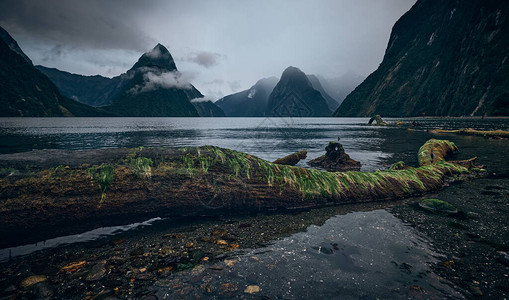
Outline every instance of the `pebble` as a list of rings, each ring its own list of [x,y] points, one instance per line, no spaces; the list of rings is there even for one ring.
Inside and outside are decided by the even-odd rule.
[[[66,265],[59,270],[62,272],[67,273],[71,273],[75,272],[79,269],[85,266],[88,263],[85,261],[80,261],[76,262],[73,262]]]
[[[260,287],[256,285],[250,285],[249,287],[248,285],[244,291],[244,293],[253,294],[260,292]]]
[[[38,283],[46,281],[48,279],[47,276],[41,275],[33,275],[35,276],[30,276],[26,278],[21,281],[20,286],[21,288],[26,289],[35,284]]]
[[[475,296],[483,296],[483,294],[481,290],[478,286],[471,285],[470,288],[471,293]]]
[[[97,281],[101,279],[105,276],[106,272],[105,266],[106,264],[106,260],[102,260],[94,265],[90,270],[88,274],[85,279],[87,281]]]
[[[224,262],[229,268],[233,268],[234,266],[238,261],[237,259],[226,259],[228,260],[224,260]]]

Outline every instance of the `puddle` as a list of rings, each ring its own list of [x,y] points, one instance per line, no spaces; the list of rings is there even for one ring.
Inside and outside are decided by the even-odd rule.
[[[204,284],[217,289],[209,289],[207,296],[224,296],[225,286],[237,286],[236,294],[229,294],[225,296],[242,296],[245,288],[250,285],[257,285],[260,289],[259,295],[275,299],[345,299],[406,298],[413,297],[462,298],[461,294],[455,291],[431,272],[430,265],[437,261],[427,239],[385,210],[376,210],[368,212],[355,212],[330,218],[321,226],[312,225],[304,232],[295,234],[264,248],[241,253],[229,259],[236,259],[233,266],[224,265],[220,273],[216,265],[204,270],[189,270],[174,275],[173,280],[190,283],[196,293]],[[175,297],[179,291],[172,291],[156,285],[152,288],[160,299]],[[200,278],[196,275],[202,271]]]

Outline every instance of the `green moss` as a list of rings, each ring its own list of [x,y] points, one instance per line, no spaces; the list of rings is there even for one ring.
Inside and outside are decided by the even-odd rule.
[[[153,161],[151,158],[141,157],[129,157],[126,164],[128,169],[129,169],[134,172],[137,176],[146,178],[150,178],[151,176],[151,168],[153,165]]]
[[[249,159],[248,160],[249,155],[244,153],[227,149],[223,149],[226,153],[226,162],[228,167],[232,170],[233,174],[237,177],[241,175],[245,175],[249,180],[250,178],[251,163]]]
[[[182,156],[182,162],[186,172],[190,177],[192,177],[197,173],[197,169],[195,167],[194,157],[189,153],[186,153],[186,154]]]
[[[405,162],[401,161],[395,163],[390,166],[389,170],[393,171],[394,170],[400,170],[408,168],[408,167]]]
[[[199,157],[198,160],[200,164],[201,170],[202,168],[203,173],[207,173],[209,169],[212,165],[214,163],[214,159],[208,156],[203,156],[205,157]]]
[[[91,167],[87,169],[87,172],[90,177],[98,182],[100,186],[101,193],[101,197],[100,204],[105,200],[107,191],[111,185],[115,177],[115,170],[113,166],[106,164],[102,164],[97,167]]]
[[[65,166],[63,165],[59,165],[53,169],[53,177],[56,178],[60,177],[62,175],[65,168]]]
[[[444,161],[447,154],[454,152],[458,150],[457,146],[453,142],[446,140],[442,140],[430,139],[421,146],[418,152],[418,157],[419,165],[422,166],[441,161]]]
[[[456,212],[457,210],[454,206],[447,202],[442,200],[436,199],[424,199],[420,201],[419,200],[419,205],[424,208],[429,210],[443,212]]]
[[[15,173],[17,171],[13,168],[1,168],[0,170],[0,174],[7,176],[9,176]]]

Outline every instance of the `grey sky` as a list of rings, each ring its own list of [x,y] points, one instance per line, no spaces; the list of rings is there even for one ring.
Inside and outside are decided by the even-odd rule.
[[[188,73],[194,85],[203,93],[213,99],[248,88],[262,77],[279,76],[286,67],[293,65],[310,74],[320,74],[326,77],[340,76],[350,70],[361,75],[367,75],[376,69],[383,57],[392,27],[398,18],[411,8],[416,0],[235,0],[136,1],[132,0],[49,0],[43,1],[21,0],[0,0],[0,23],[18,42],[21,48],[35,63],[79,74],[92,75],[116,76],[130,68],[143,53],[151,49],[158,43],[165,45],[173,55],[180,71]]]

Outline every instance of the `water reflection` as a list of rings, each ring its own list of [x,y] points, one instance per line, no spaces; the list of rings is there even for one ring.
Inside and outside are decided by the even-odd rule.
[[[411,297],[438,298],[462,298],[461,294],[452,289],[431,272],[430,265],[436,262],[427,239],[385,210],[376,210],[368,212],[355,212],[330,218],[321,226],[312,225],[304,232],[295,234],[277,242],[269,247],[253,250],[247,253],[233,257],[239,261],[219,276],[213,266],[200,276],[212,286],[228,282],[240,287],[257,284],[260,288],[260,295],[275,299],[404,299]],[[187,277],[195,276],[196,269],[173,276],[188,282],[194,282]],[[154,288],[161,299],[167,296],[172,297],[168,288],[156,286]]]

